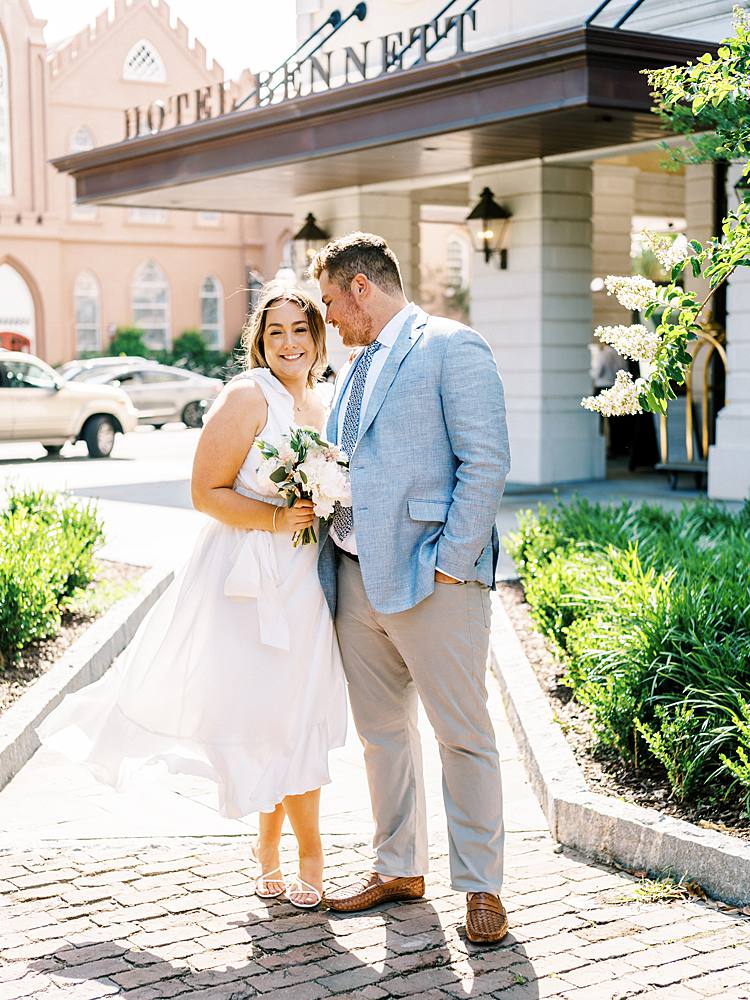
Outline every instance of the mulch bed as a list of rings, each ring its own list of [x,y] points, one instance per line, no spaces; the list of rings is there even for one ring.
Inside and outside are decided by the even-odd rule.
[[[656,809],[662,813],[708,828],[750,840],[750,824],[739,803],[703,804],[681,803],[673,798],[667,781],[658,764],[641,766],[636,770],[629,764],[624,764],[613,751],[598,746],[591,722],[592,716],[588,709],[573,700],[571,689],[561,683],[565,671],[549,647],[545,638],[536,628],[520,582],[498,584],[498,592],[536,676],[549,701],[556,718],[592,791],[617,797],[637,805]]]
[[[0,714],[10,707],[29,687],[34,681],[56,663],[73,643],[126,592],[130,592],[141,576],[148,570],[144,567],[98,559],[96,575],[88,590],[105,589],[113,595],[111,600],[100,601],[95,613],[74,608],[63,613],[61,629],[57,635],[32,643],[23,650],[22,661],[13,666],[0,669]]]

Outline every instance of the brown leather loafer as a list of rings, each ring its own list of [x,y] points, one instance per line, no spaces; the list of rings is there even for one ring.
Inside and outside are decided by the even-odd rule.
[[[485,892],[477,892],[467,895],[466,937],[473,943],[486,944],[497,943],[503,939],[508,931],[508,923],[507,914],[499,896]]]
[[[383,882],[377,873],[372,872],[350,885],[325,894],[325,902],[331,910],[342,912],[353,912],[367,910],[381,903],[402,900],[415,900],[423,897],[425,893],[425,884],[423,876],[401,877]]]

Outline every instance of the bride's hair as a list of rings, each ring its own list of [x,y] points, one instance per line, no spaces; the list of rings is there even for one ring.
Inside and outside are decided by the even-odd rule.
[[[317,304],[306,292],[283,283],[271,281],[265,284],[260,290],[258,299],[242,331],[241,344],[246,356],[246,364],[248,368],[269,368],[265,355],[263,340],[269,309],[281,302],[289,302],[299,306],[307,319],[315,350],[315,359],[308,375],[308,385],[312,386],[319,380],[327,364],[325,321]]]

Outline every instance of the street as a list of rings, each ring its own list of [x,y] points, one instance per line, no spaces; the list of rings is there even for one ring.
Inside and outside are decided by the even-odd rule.
[[[189,482],[193,456],[200,431],[187,429],[179,424],[168,424],[159,432],[146,427],[127,435],[118,435],[112,456],[108,459],[94,460],[88,458],[84,443],[67,444],[58,458],[46,457],[42,446],[31,443],[0,445],[0,489],[13,483],[67,491],[80,498],[95,498],[105,525],[106,543],[100,554],[104,558],[141,565],[176,565],[189,553],[192,542],[204,522],[203,516],[192,510]]]

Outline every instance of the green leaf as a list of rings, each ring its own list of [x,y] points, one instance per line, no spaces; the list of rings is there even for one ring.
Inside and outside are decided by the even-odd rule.
[[[286,481],[288,477],[288,473],[286,467],[281,467],[275,470],[269,477],[271,481],[277,484],[280,484]]]

